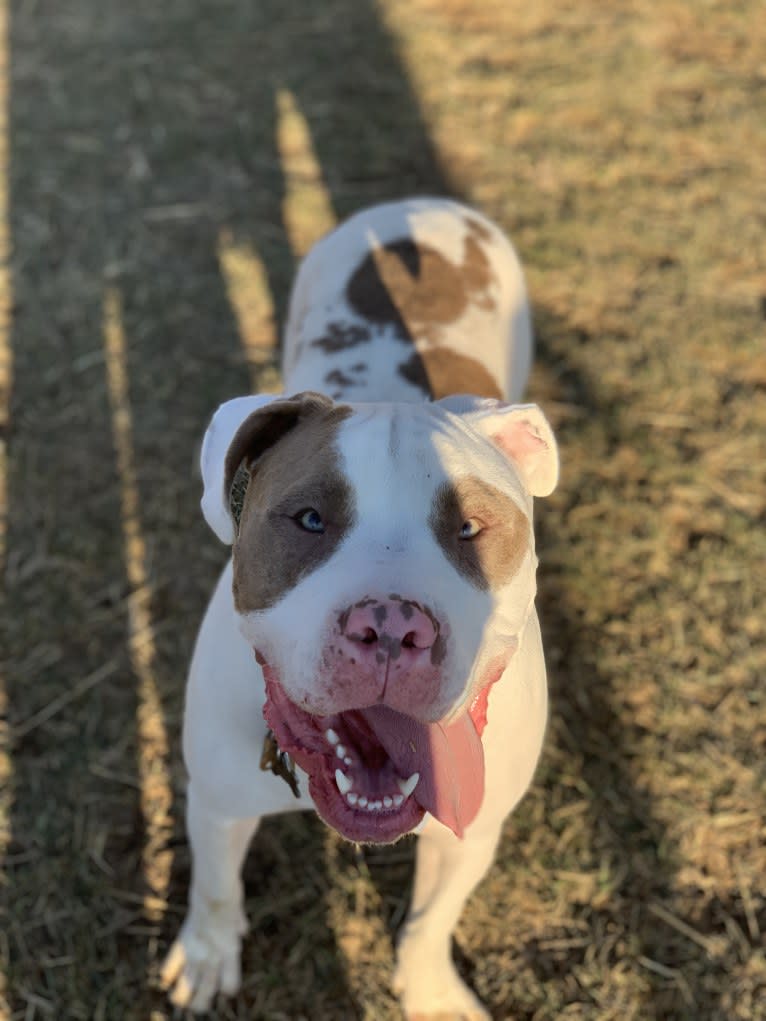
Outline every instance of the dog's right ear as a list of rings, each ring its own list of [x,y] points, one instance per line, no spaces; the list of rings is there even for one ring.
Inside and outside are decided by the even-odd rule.
[[[234,522],[230,507],[231,478],[226,486],[227,470],[227,456],[233,440],[243,422],[251,415],[279,399],[279,395],[265,394],[236,398],[222,404],[216,411],[204,436],[200,458],[204,490],[201,502],[203,514],[208,524],[222,542],[232,545],[235,535]]]
[[[318,393],[307,392],[291,397],[276,395],[256,395],[229,400],[218,408],[205,434],[201,454],[201,467],[204,489],[201,505],[204,517],[219,539],[230,546],[234,541],[236,529],[231,507],[231,491],[235,476],[244,460],[250,472],[261,455],[297,424],[299,419],[318,410],[332,407],[333,402],[327,397]]]

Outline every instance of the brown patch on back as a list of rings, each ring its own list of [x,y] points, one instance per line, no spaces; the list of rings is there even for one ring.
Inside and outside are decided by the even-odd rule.
[[[325,374],[324,381],[328,384],[332,384],[343,387],[345,386],[358,385],[358,381],[344,373],[341,369],[335,369]]]
[[[518,570],[530,544],[530,525],[523,511],[507,496],[494,486],[474,476],[468,476],[456,482],[444,482],[434,496],[429,524],[437,541],[454,567],[477,588],[483,590],[495,590],[510,580]],[[474,539],[460,539],[461,525],[471,518],[478,518],[485,526]]]
[[[341,322],[331,322],[326,325],[324,335],[309,342],[311,347],[317,347],[329,354],[336,353],[369,342],[371,338],[371,332],[367,327]]]
[[[468,393],[478,396],[502,399],[503,395],[497,382],[484,365],[476,360],[461,354],[448,347],[440,347],[416,352],[405,362],[398,366],[398,373],[406,380],[421,389],[425,395],[434,400],[456,393]]]
[[[242,508],[239,529],[233,552],[234,573],[233,592],[236,609],[241,613],[268,608],[331,556],[354,522],[353,493],[339,466],[339,458],[335,443],[339,426],[351,413],[350,407],[335,407],[321,395],[309,394],[278,402],[254,413],[242,426],[232,447],[231,461],[234,472],[244,458],[250,467],[251,477]],[[325,526],[324,533],[312,533],[301,528],[296,519],[309,507],[318,511]]]
[[[348,302],[357,313],[375,324],[394,326],[399,339],[410,341],[417,337],[434,338],[435,330],[456,321],[472,302],[488,309],[495,305],[489,290],[493,280],[490,263],[475,234],[471,232],[465,242],[462,264],[458,265],[449,261],[437,250],[426,244],[418,245],[409,237],[394,241],[369,253],[358,266],[348,281],[346,295]]]

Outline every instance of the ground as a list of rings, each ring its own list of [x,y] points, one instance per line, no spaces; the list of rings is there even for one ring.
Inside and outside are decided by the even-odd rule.
[[[525,801],[507,825],[496,865],[469,905],[455,938],[458,966],[498,1020],[734,1021],[766,1018],[764,768],[766,433],[766,20],[756,0],[530,4],[515,0],[165,0],[3,1],[0,66],[0,426],[5,586],[0,661],[3,880],[0,884],[0,1018],[161,1019],[172,1016],[156,986],[157,967],[183,915],[189,877],[180,740],[184,672],[203,605],[226,555],[198,513],[197,446],[217,403],[254,387],[278,388],[276,339],[297,257],[328,225],[366,203],[414,192],[460,195],[496,219],[514,239],[528,274],[538,344],[530,395],[547,410],[560,440],[563,470],[559,492],[538,507],[541,613],[551,680],[551,723],[538,775]],[[243,992],[216,1008],[216,1019],[400,1020],[391,992],[392,938],[405,912],[413,845],[366,852],[340,842],[313,819],[291,817],[264,824],[246,868],[249,918]]]

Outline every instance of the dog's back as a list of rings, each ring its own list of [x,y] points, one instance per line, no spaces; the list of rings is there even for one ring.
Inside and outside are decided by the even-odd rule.
[[[300,267],[291,299],[286,333],[283,366],[286,393],[314,389],[335,398],[353,401],[421,401],[459,392],[518,401],[525,384],[531,359],[531,326],[523,276],[514,249],[497,227],[478,213],[450,200],[424,198],[381,204],[352,217],[315,246]]]

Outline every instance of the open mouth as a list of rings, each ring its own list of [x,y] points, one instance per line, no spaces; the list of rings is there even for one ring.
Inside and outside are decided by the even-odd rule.
[[[308,774],[310,793],[323,820],[348,839],[359,842],[390,843],[414,829],[428,811],[460,836],[478,812],[484,794],[484,767],[482,743],[472,717],[467,711],[455,723],[424,723],[382,704],[320,716],[305,711],[290,700],[271,666],[263,664],[267,697],[263,713],[281,748]]]

